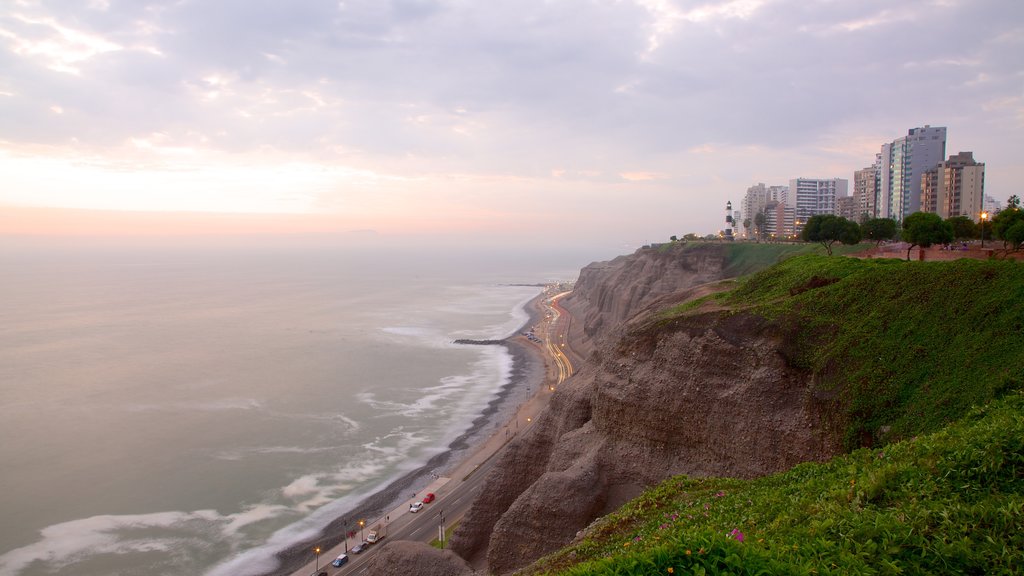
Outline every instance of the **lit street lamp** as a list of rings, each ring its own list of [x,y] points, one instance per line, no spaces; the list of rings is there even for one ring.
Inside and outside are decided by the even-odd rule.
[[[980,215],[981,227],[981,248],[985,247],[984,246],[985,232],[985,223],[988,217],[987,211],[982,211]]]
[[[321,550],[318,546],[314,550],[316,560],[315,565],[315,572],[319,572],[319,568],[318,561]]]
[[[365,524],[365,520],[359,520],[360,532],[360,540],[362,541],[364,540],[363,535],[363,529]]]

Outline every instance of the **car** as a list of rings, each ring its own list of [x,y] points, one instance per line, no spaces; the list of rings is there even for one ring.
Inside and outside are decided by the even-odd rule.
[[[415,502],[417,503],[410,504],[410,508],[409,509],[410,513],[415,513],[419,511],[423,508],[423,503],[421,502]]]
[[[431,502],[435,499],[435,494],[433,493],[427,493],[425,497],[423,498],[422,502],[423,504],[427,504]]]
[[[340,567],[345,564],[348,560],[348,556],[345,554],[340,554],[331,564],[335,567]]]
[[[364,542],[358,544],[349,550],[354,554],[358,554],[365,550],[369,545],[369,543],[364,541]]]

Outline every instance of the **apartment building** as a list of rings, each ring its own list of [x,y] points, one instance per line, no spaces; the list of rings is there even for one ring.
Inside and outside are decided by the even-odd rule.
[[[840,178],[821,179],[809,178],[797,178],[790,181],[787,205],[794,210],[795,221],[806,222],[811,216],[829,214],[837,214],[837,198],[848,196],[848,180]],[[802,230],[802,225],[797,225],[794,233],[799,234]]]
[[[973,153],[968,151],[952,155],[944,162],[922,174],[922,183],[921,210],[937,214],[944,218],[956,216],[968,216],[977,222],[980,218],[980,213],[986,209],[984,190],[984,175],[985,165],[974,160]]]
[[[922,175],[945,159],[946,135],[946,128],[926,126],[908,130],[908,134],[889,143],[882,145],[877,173],[878,187],[879,216],[892,218],[900,221],[908,215],[921,210],[921,195]]]

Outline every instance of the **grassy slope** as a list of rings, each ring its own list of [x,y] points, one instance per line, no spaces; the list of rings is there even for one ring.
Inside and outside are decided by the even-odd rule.
[[[573,574],[762,573],[781,574],[1012,573],[1023,570],[1024,529],[1024,401],[1016,391],[1024,377],[1024,268],[1015,263],[968,261],[926,263],[805,256],[789,259],[744,281],[736,291],[717,297],[722,304],[774,318],[791,329],[790,361],[816,374],[820,393],[830,391],[849,444],[885,442],[929,432],[935,433],[872,450],[862,449],[829,463],[801,465],[786,473],[753,481],[678,478],[669,481],[599,523],[585,542],[544,560],[529,571]],[[1006,397],[946,428],[971,408],[1008,393]],[[671,312],[683,316],[690,310],[684,305]],[[730,535],[734,529],[744,534],[743,543]]]
[[[789,325],[793,339],[788,348],[791,363],[815,373],[820,392],[834,391],[848,449],[934,430],[964,414],[964,410],[1020,386],[1024,377],[1024,266],[1011,262],[965,260],[929,263],[807,256],[792,259],[750,277],[736,290],[720,298],[723,302],[736,307],[754,307],[754,311]],[[809,288],[829,281],[831,285]]]
[[[673,478],[590,527],[586,541],[541,560],[530,572],[569,576],[675,574],[1014,574],[1024,572],[1024,397],[1014,392],[939,432],[887,446],[884,450],[862,449],[824,464],[803,464],[781,474],[754,480]]]

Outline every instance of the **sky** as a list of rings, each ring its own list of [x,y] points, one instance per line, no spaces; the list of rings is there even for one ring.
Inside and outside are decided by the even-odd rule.
[[[986,166],[986,192],[1000,201],[1019,193],[1024,171],[1024,3],[1017,0],[419,0],[64,0],[0,0],[0,234],[65,235],[248,233],[417,235],[507,241],[530,237],[631,247],[689,233],[714,233],[724,227],[725,202],[737,204],[754,183],[783,184],[796,177],[847,178],[872,162],[881,145],[923,125],[948,127],[947,155],[970,149]]]

